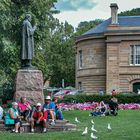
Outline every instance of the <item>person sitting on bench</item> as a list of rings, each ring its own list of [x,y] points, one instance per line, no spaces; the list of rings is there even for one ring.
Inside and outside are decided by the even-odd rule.
[[[32,108],[31,107],[29,101],[28,103],[25,97],[22,97],[21,100],[22,101],[18,103],[18,106],[21,117],[22,115],[26,121],[29,120]]]
[[[55,107],[56,119],[59,120],[64,120],[64,118],[61,108],[62,107],[58,104],[57,103],[58,99],[56,98],[54,98],[53,101],[55,103]]]
[[[18,111],[18,103],[14,102],[12,104],[12,108],[9,109],[5,117],[5,125],[14,125],[14,129],[12,131],[16,133],[18,133],[19,129],[22,124],[21,123],[20,117]]]
[[[47,111],[43,110],[42,109],[41,103],[37,103],[36,107],[33,109],[33,112],[31,118],[31,132],[34,132],[34,125],[37,124],[42,124],[43,126],[43,133],[47,132],[46,131],[47,122],[47,118],[48,114],[47,116]]]
[[[0,105],[0,120],[4,119],[3,118],[3,115],[4,111],[2,107]]]
[[[48,95],[45,99],[45,104],[43,105],[43,109],[47,110],[48,114],[48,118],[52,120],[51,123],[51,125],[55,125],[55,115],[56,117],[55,111],[55,107],[56,107],[54,102],[51,101],[51,97],[49,96]]]

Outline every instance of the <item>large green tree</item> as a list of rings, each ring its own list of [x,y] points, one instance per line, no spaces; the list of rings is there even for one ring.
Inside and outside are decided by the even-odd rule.
[[[3,0],[0,4],[0,13],[1,11],[0,20],[0,50],[1,48],[0,55],[0,63],[1,63],[0,67],[1,73],[5,76],[7,80],[1,80],[1,83],[9,82],[10,83],[14,83],[15,76],[16,72],[20,67],[20,58],[21,34],[21,26],[24,19],[26,13],[30,13],[33,18],[32,24],[37,24],[37,29],[34,36],[35,38],[35,57],[33,60],[33,64],[41,70],[43,71],[44,77],[44,81],[50,78],[52,86],[61,86],[61,80],[64,78],[68,85],[74,85],[74,67],[75,69],[74,62],[75,62],[74,57],[74,51],[73,46],[74,42],[72,37],[74,32],[73,27],[66,22],[64,23],[60,23],[59,20],[54,18],[53,15],[59,11],[53,9],[54,3],[58,0]]]
[[[54,6],[54,2],[56,2],[56,0],[2,0],[0,4],[0,34],[0,68],[1,70],[7,78],[6,78],[8,82],[13,83],[17,69],[21,68],[20,67],[20,56],[21,36],[21,29],[22,23],[26,13],[30,13],[33,17],[32,25],[33,24],[37,23],[37,29],[35,33],[35,48],[36,56],[33,61],[33,64],[43,71],[44,75],[49,72],[46,61],[46,52],[49,48],[51,43],[50,36],[51,36],[50,29],[51,28],[52,28],[55,23],[55,21],[52,15],[58,11],[52,9]]]

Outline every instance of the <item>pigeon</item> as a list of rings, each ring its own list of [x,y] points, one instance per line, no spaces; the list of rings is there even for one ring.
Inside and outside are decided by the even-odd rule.
[[[89,128],[87,126],[84,131],[82,133],[83,136],[87,134],[88,133],[87,129]]]
[[[110,132],[112,129],[110,123],[108,123],[108,127],[107,127]]]
[[[92,124],[91,131],[97,132],[98,131],[94,128],[94,124],[93,126]]]
[[[97,136],[96,138],[95,134],[94,136],[92,132],[91,135],[92,140],[94,140],[98,138]]]
[[[92,122],[90,123],[95,124],[93,120],[90,121]]]
[[[76,116],[75,118],[75,122],[80,123],[80,122],[77,118]]]

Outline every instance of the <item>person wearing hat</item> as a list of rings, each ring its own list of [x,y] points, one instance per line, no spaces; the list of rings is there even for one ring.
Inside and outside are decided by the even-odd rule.
[[[14,125],[15,126],[13,130],[12,131],[16,133],[18,133],[18,131],[21,125],[20,117],[18,111],[18,103],[14,102],[13,101],[12,106],[8,111],[5,117],[5,125]]]
[[[34,125],[37,124],[42,124],[43,126],[43,132],[45,133],[46,132],[47,120],[47,115],[48,117],[47,112],[48,111],[42,110],[42,106],[41,103],[37,103],[36,108],[35,108],[33,113],[31,117],[31,132],[34,132]]]
[[[49,117],[50,115],[50,119],[52,119],[51,125],[54,125],[55,123],[55,108],[56,106],[54,102],[53,103],[50,96],[46,96],[45,100],[45,104],[43,105],[43,109],[47,110],[48,114]]]

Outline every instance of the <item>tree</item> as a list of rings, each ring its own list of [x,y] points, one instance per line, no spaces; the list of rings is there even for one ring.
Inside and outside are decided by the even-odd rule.
[[[20,60],[19,53],[20,55],[21,37],[21,26],[25,16],[25,13],[30,13],[33,18],[32,24],[37,23],[37,29],[34,36],[35,40],[35,57],[33,60],[33,64],[38,68],[43,71],[44,80],[51,79],[51,86],[57,85],[55,86],[60,86],[61,82],[61,79],[65,79],[69,85],[74,84],[74,67],[75,69],[74,63],[75,61],[73,45],[74,43],[73,38],[71,39],[73,35],[74,31],[73,27],[66,22],[64,23],[60,23],[59,20],[54,18],[53,14],[59,12],[53,9],[55,0],[3,0],[0,4],[1,13],[0,18],[0,28],[2,32],[0,34],[0,50],[1,48],[0,57],[1,65],[0,69],[4,72],[4,75],[6,75],[8,80],[6,82],[14,83],[15,75],[17,71],[20,67]]]
[[[74,45],[74,36],[73,38],[74,32],[74,28],[66,22],[64,23],[59,24],[59,21],[55,22],[58,23],[55,27],[55,31],[52,36],[51,40],[52,44],[50,56],[49,56],[48,60],[52,61],[51,62],[49,66],[52,72],[51,77],[51,84],[52,86],[56,86],[61,87],[61,83],[62,79],[65,79],[65,82],[66,86],[70,86],[68,85],[74,86],[75,84],[75,51],[73,47]]]
[[[55,23],[54,19],[52,15],[58,11],[52,9],[54,6],[54,2],[56,2],[56,0],[2,0],[0,4],[0,14],[1,12],[0,19],[0,60],[1,64],[0,67],[1,71],[3,71],[8,80],[6,81],[14,83],[15,75],[17,71],[20,67],[20,58],[19,53],[20,55],[21,35],[21,26],[26,13],[30,13],[33,17],[33,24],[37,22],[37,30],[35,33],[35,48],[36,56],[33,61],[33,64],[39,68],[43,71],[44,75],[49,71],[47,66],[46,59],[46,52],[50,46],[51,43],[50,38],[51,35],[49,31],[50,30],[49,26]]]
[[[120,13],[119,16],[139,16],[140,14],[140,8],[136,8],[134,9],[125,11]]]
[[[80,22],[77,28],[76,29],[76,34],[74,35],[79,36],[91,29],[94,28],[99,24],[103,22],[103,20],[101,19],[96,19],[92,21],[88,21]]]

